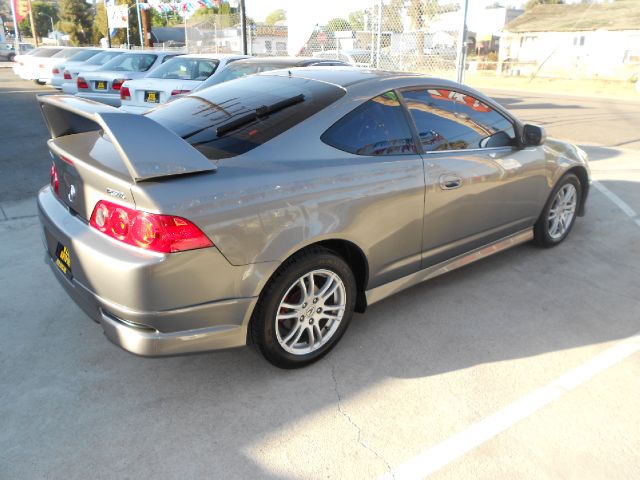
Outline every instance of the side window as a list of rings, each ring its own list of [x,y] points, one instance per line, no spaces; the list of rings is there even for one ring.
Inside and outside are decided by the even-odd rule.
[[[416,154],[416,149],[410,129],[395,92],[391,91],[374,98],[361,105],[345,116],[328,129],[321,137],[322,141],[334,147],[347,152],[360,155],[375,156],[410,154]]]
[[[402,92],[403,97],[415,123],[424,151],[454,150],[499,147],[514,145],[515,141],[515,134],[513,126],[504,116],[476,98],[455,91],[443,89],[419,89]]]
[[[177,55],[168,55],[163,58],[161,63],[164,63],[169,60],[175,57]]]

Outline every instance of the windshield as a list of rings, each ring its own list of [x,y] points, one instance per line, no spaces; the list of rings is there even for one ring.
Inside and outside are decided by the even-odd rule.
[[[140,72],[147,71],[154,63],[158,55],[148,54],[139,54],[127,53],[121,55],[106,63],[101,70],[106,70],[128,72]]]
[[[331,84],[301,78],[281,76],[249,76],[233,82],[229,82],[171,102],[149,112],[148,117],[173,131],[191,144],[208,158],[213,160],[231,157],[245,153],[277,136],[331,104],[344,94],[344,90]]]
[[[219,64],[219,60],[209,59],[181,58],[173,58],[161,66],[153,70],[146,78],[168,79],[191,80],[198,80],[203,81],[210,77],[214,72]]]
[[[94,50],[86,49],[75,53],[75,54],[70,57],[69,58],[70,61],[85,61],[89,59],[99,53],[100,53],[100,50]]]
[[[114,58],[123,54],[125,52],[117,51],[104,51],[99,53],[88,60],[85,64],[92,65],[103,65]]]

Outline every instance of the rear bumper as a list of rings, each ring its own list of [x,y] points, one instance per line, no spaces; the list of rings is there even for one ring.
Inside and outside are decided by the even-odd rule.
[[[261,277],[270,275],[267,270],[257,272],[256,268],[272,270],[276,265],[244,266],[233,266],[214,248],[164,255],[126,247],[95,230],[74,215],[55,197],[47,186],[38,194],[38,210],[43,229],[46,261],[60,284],[71,298],[88,316],[101,325],[107,337],[115,344],[132,353],[145,356],[161,356],[237,347],[246,344],[247,326],[262,283],[255,274]],[[58,241],[70,250],[72,276],[64,275],[53,259]],[[256,282],[242,283],[255,276]]]
[[[74,95],[78,92],[76,83],[66,82],[62,84],[61,89],[62,87],[62,92],[66,94],[70,94]]]
[[[88,92],[81,92],[79,91],[75,94],[79,97],[107,104],[116,107],[121,107],[121,101],[119,93],[117,94],[106,93]]]
[[[54,88],[58,89],[58,90],[62,89],[62,86],[65,81],[64,77],[60,76],[53,76],[51,80],[50,85]]]
[[[105,334],[110,341],[131,353],[142,356],[165,356],[232,348],[246,345],[246,328],[227,326],[223,326],[191,331],[168,333],[162,333],[129,325],[123,321],[107,314],[103,313],[100,322]]]

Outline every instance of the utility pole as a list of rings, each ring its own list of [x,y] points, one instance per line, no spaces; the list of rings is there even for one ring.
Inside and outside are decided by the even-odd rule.
[[[464,4],[463,19],[461,28],[459,33],[458,46],[457,71],[457,83],[463,83],[465,70],[467,49],[466,45],[467,29],[467,24],[468,0],[465,0]]]
[[[246,15],[245,0],[240,0],[239,3],[240,7],[241,23],[241,30],[243,50],[243,54],[247,56],[247,34]]]
[[[144,34],[144,45],[148,47],[153,47],[153,44],[151,40],[151,17],[150,13],[147,8],[146,8],[141,11],[142,15],[142,30]],[[145,0],[144,0],[143,3],[149,3]]]
[[[16,55],[21,55],[20,46],[21,39],[15,10],[14,1],[12,0],[10,3],[13,21],[14,27],[14,45]]]
[[[35,24],[34,20],[32,7],[31,0],[27,0],[29,11],[29,15],[32,34],[34,38],[34,42],[36,47],[40,46],[39,45],[36,28],[35,29]],[[16,27],[17,29],[17,24]]]
[[[145,43],[143,39],[144,34],[143,33],[141,17],[141,13],[140,2],[136,1],[136,6],[137,16],[139,35],[140,46],[143,51],[144,49]]]

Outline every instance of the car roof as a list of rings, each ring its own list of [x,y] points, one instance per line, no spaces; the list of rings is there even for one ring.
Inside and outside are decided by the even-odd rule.
[[[307,64],[317,62],[327,62],[328,59],[324,58],[296,57],[252,57],[250,58],[245,58],[234,62],[234,65],[241,64],[276,65],[281,65],[282,67],[286,67]]]
[[[240,54],[219,53],[195,53],[193,54],[178,55],[181,57],[179,58],[192,58],[213,59],[236,58],[244,58],[246,57]]]
[[[397,72],[348,66],[322,67],[311,66],[303,68],[293,68],[285,70],[276,70],[262,73],[259,75],[278,75],[283,76],[287,75],[330,83],[342,87],[346,87],[359,83],[370,81],[376,81],[387,78],[427,78],[426,76],[413,73],[401,72]]]
[[[172,55],[183,55],[179,52],[170,51],[154,50],[126,50],[125,48],[124,53],[126,53],[140,55],[146,54],[165,55],[171,54]]]
[[[314,54],[328,54],[326,53],[334,54],[341,53],[349,55],[352,54],[371,53],[374,55],[376,54],[370,50],[364,49],[343,49],[337,50],[333,49],[335,50],[325,50],[321,52],[317,52]]]

